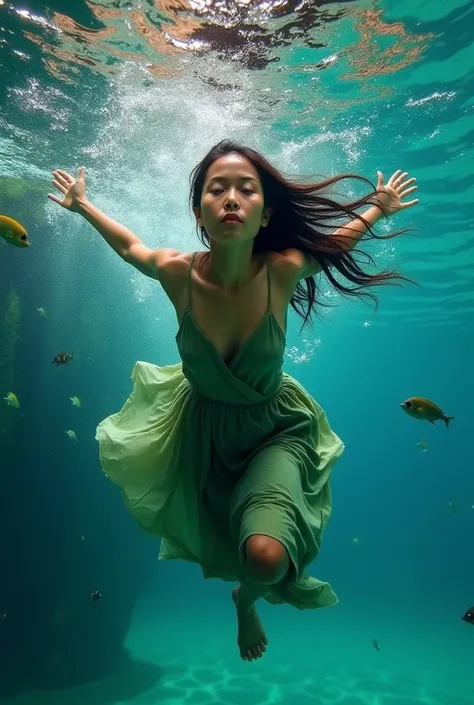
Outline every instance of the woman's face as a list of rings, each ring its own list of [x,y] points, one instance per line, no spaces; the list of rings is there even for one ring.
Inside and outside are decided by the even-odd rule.
[[[268,223],[268,209],[264,209],[264,199],[262,186],[256,169],[251,162],[239,154],[231,153],[218,159],[208,168],[205,179],[201,199],[201,209],[194,209],[200,226],[204,226],[210,238],[222,243],[238,240],[253,240],[259,232],[260,228]],[[226,216],[234,216],[237,220],[223,220]]]

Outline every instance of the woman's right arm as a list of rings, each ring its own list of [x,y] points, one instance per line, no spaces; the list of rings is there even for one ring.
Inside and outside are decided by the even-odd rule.
[[[77,180],[72,176],[63,170],[55,170],[53,174],[54,178],[52,183],[63,195],[62,200],[53,194],[47,194],[49,198],[66,209],[80,214],[99,232],[104,239],[124,261],[132,265],[147,276],[160,280],[160,273],[169,261],[180,255],[179,251],[169,248],[153,250],[145,246],[141,239],[131,231],[102,212],[87,199],[85,189],[85,168],[80,168]]]
[[[97,230],[104,239],[125,262],[129,263],[145,275],[159,280],[160,272],[169,260],[181,254],[178,250],[167,248],[153,250],[147,247],[137,235],[101,211],[86,199],[79,202],[77,211]]]

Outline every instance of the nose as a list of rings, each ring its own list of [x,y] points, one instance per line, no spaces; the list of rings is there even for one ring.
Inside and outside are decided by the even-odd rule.
[[[230,187],[227,192],[225,202],[226,205],[230,204],[237,205],[238,203],[236,196],[236,191],[235,187]]]

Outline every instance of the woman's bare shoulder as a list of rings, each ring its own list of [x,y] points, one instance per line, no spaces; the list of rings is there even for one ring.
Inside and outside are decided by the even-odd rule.
[[[304,264],[304,257],[303,253],[297,250],[285,250],[281,252],[271,252],[268,257],[273,273],[284,280],[286,279],[290,281],[299,278],[299,275],[303,268]]]
[[[160,269],[160,282],[166,293],[173,303],[179,300],[187,284],[192,258],[196,255],[196,263],[205,252],[179,252],[165,261]]]
[[[308,257],[300,250],[292,248],[279,252],[273,252],[269,254],[269,258],[272,268],[276,275],[289,282],[293,282],[305,277],[317,274],[321,271],[319,264],[313,259]]]

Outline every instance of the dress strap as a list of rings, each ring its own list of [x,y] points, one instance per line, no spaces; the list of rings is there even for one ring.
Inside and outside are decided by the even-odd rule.
[[[268,261],[268,256],[265,261],[266,262],[267,276],[267,287],[268,295],[267,310],[271,310],[271,276],[270,269]]]
[[[195,259],[197,253],[194,252],[191,259],[190,264],[188,271],[187,284],[187,307],[192,311],[192,272]]]

